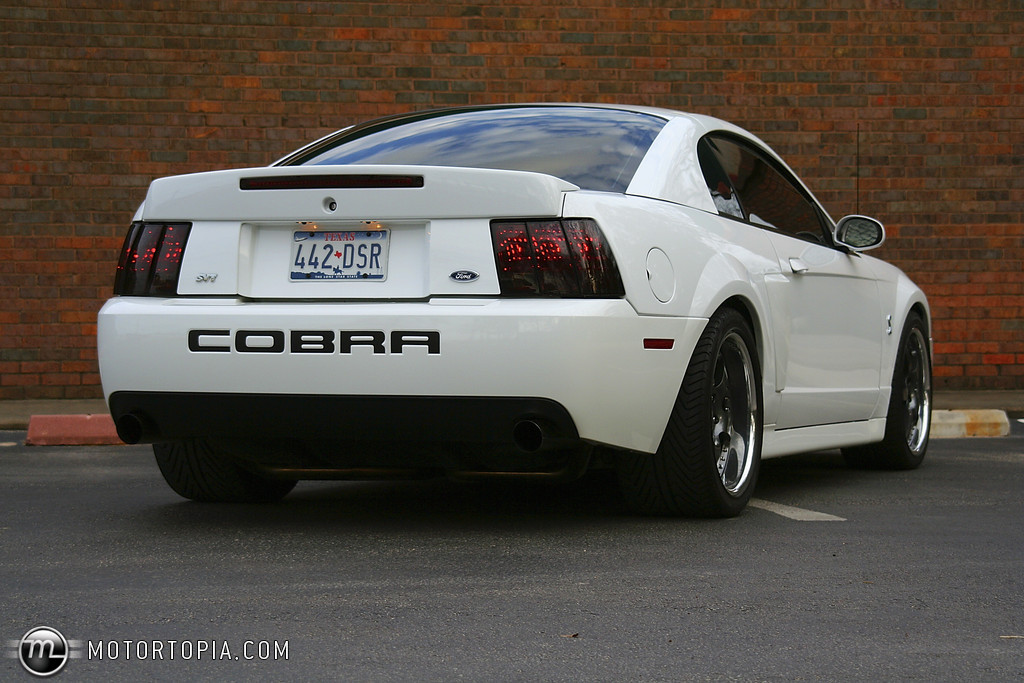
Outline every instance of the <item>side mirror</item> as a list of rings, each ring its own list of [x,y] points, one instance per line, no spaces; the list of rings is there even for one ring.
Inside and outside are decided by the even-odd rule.
[[[885,233],[884,226],[878,221],[869,217],[858,215],[845,216],[838,222],[833,234],[835,242],[856,252],[865,251],[881,246],[885,240]]]

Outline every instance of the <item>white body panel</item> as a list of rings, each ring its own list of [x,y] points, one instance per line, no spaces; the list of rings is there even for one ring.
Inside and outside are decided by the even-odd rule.
[[[149,392],[220,392],[266,394],[324,394],[479,397],[541,397],[556,400],[570,412],[582,439],[651,453],[656,449],[679,385],[664,380],[684,365],[706,321],[681,318],[639,317],[625,301],[550,301],[544,302],[487,300],[402,303],[249,303],[232,300],[144,300],[125,298],[108,301],[99,315],[99,333],[104,352],[100,362],[106,395],[122,390]],[[203,339],[210,346],[230,343],[236,331],[351,330],[438,330],[442,352],[432,356],[421,348],[406,349],[402,354],[373,354],[368,347],[356,347],[350,353],[295,354],[290,347],[280,353],[239,352],[237,348],[224,352],[193,353],[185,343],[192,328],[226,332]],[[644,337],[674,338],[673,350],[644,350]],[[133,352],[140,343],[148,350],[145,356]],[[262,343],[258,334],[249,338],[253,346]]]
[[[873,272],[863,257],[774,233],[767,233],[778,255],[781,276],[770,278],[768,288],[772,314],[773,338],[786,343],[776,343],[776,391],[781,393],[777,428],[782,429],[866,419],[873,416],[879,393],[881,349],[884,322]],[[791,261],[797,263],[798,272],[794,270]]]

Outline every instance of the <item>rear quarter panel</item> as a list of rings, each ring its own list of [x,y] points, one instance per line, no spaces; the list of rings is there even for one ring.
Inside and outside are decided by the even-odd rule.
[[[566,195],[565,216],[595,217],[612,249],[624,283],[627,299],[640,316],[648,316],[707,319],[728,300],[741,300],[752,317],[763,377],[766,424],[774,422],[776,409],[774,388],[775,365],[774,340],[769,331],[770,312],[765,284],[766,275],[779,272],[777,258],[763,230],[696,209],[654,199],[600,193],[574,192]],[[675,284],[674,294],[666,301],[660,301],[651,288],[647,257],[654,248],[667,254]],[[685,366],[671,368],[672,380],[678,387],[686,370]]]

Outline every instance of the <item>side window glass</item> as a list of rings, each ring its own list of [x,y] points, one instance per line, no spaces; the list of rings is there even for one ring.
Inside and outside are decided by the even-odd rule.
[[[716,207],[720,214],[742,219],[746,218],[729,178],[718,161],[717,155],[714,149],[714,143],[707,138],[702,138],[698,143],[698,160],[708,188]]]
[[[720,138],[715,140],[716,157],[746,212],[748,221],[802,239],[827,244],[823,227],[815,207],[792,182],[771,164],[753,150],[730,139]]]

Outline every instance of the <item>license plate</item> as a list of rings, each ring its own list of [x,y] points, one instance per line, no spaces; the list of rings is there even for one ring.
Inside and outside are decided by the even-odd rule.
[[[290,275],[291,281],[320,280],[375,280],[382,281],[386,279],[389,238],[389,229],[367,231],[330,231],[314,232],[296,231],[293,235]]]

